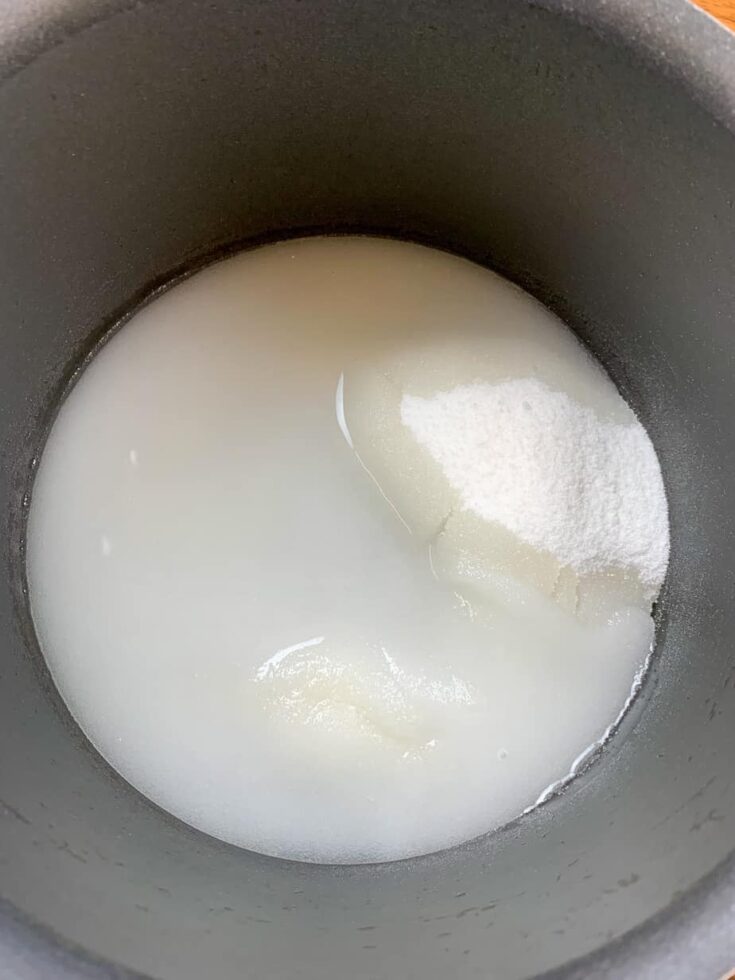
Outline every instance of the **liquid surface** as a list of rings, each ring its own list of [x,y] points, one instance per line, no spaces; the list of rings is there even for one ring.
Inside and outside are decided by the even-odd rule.
[[[30,597],[39,640],[61,694],[91,741],[121,774],[159,805],[213,836],[271,855],[326,862],[384,861],[438,850],[498,827],[534,803],[615,720],[652,645],[650,604],[661,582],[619,560],[625,548],[609,568],[573,563],[595,550],[549,551],[542,524],[524,541],[510,502],[488,514],[465,493],[450,441],[431,438],[473,384],[490,407],[505,404],[496,386],[520,378],[533,385],[529,412],[566,398],[578,414],[621,431],[639,425],[609,380],[556,318],[517,288],[467,261],[417,246],[364,237],[295,240],[255,250],[209,267],[140,310],[92,361],[62,407],[43,454],[33,492],[26,547]]]

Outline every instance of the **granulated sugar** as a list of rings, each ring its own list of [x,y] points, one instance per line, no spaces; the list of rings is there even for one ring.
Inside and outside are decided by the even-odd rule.
[[[534,378],[521,378],[494,384],[461,385],[426,398],[405,394],[401,402],[401,420],[441,467],[464,508],[489,521],[498,522],[529,545],[551,553],[558,562],[582,574],[618,569],[635,571],[644,586],[657,593],[667,568],[669,544],[667,506],[659,462],[647,432],[636,419],[628,425],[601,421],[593,409],[574,402],[566,393],[553,390]]]

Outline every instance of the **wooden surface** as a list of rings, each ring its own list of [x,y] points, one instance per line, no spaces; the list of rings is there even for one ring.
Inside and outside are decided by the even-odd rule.
[[[723,23],[735,31],[735,0],[694,0],[698,5],[720,20]]]

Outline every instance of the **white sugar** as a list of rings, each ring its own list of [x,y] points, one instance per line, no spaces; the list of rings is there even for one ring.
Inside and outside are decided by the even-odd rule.
[[[403,395],[400,418],[441,467],[464,507],[485,520],[499,523],[528,544],[552,554],[558,562],[581,574],[618,569],[635,571],[644,585],[658,592],[667,569],[669,545],[667,504],[658,458],[644,427],[636,420],[626,425],[599,420],[595,411],[530,377],[493,384],[462,385],[427,398]]]

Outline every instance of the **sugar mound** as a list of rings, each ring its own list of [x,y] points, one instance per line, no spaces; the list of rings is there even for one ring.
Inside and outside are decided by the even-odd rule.
[[[651,440],[637,419],[628,425],[600,420],[595,412],[533,378],[521,378],[494,384],[464,384],[426,398],[404,393],[400,408],[402,422],[441,467],[451,487],[458,493],[461,507],[487,521],[497,522],[529,545],[552,554],[557,561],[581,575],[614,569],[634,570],[653,595],[659,590],[667,568],[669,545],[667,504],[660,467]]]

